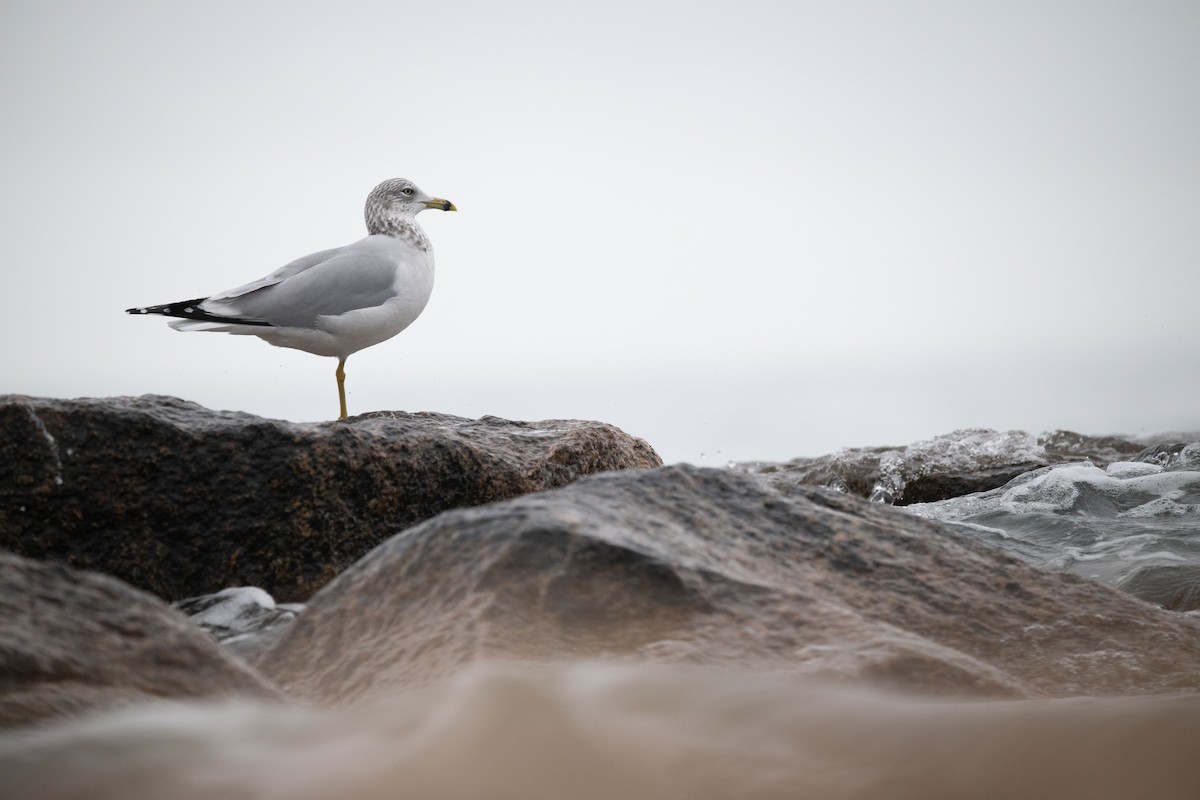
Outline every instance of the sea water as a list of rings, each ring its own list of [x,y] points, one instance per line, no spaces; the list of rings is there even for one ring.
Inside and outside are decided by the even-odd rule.
[[[962,531],[1019,557],[1048,568],[1065,570],[1123,588],[1134,582],[1153,584],[1155,575],[1177,577],[1188,574],[1200,586],[1200,441],[1149,461],[1112,463],[1103,468],[1086,461],[1050,466],[1031,471],[994,490],[936,502],[906,506],[909,513],[956,524]]]

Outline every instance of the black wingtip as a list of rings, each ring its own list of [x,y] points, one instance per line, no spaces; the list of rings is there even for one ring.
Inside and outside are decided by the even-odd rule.
[[[125,313],[139,315],[156,315],[186,319],[254,326],[270,326],[270,323],[258,320],[252,320],[214,315],[204,310],[199,306],[208,298],[196,298],[194,299],[172,303],[125,309]]]
[[[158,315],[184,317],[189,317],[204,313],[198,308],[207,298],[202,298],[188,300],[164,304],[127,308],[124,313],[143,315]]]

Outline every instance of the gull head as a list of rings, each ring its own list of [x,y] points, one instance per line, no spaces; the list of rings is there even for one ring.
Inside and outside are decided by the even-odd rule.
[[[411,181],[400,178],[395,178],[384,181],[372,190],[367,199],[365,207],[365,217],[368,230],[372,233],[384,233],[395,226],[400,220],[411,220],[417,213],[428,208],[433,208],[445,211],[456,211],[454,204],[447,200],[430,196],[424,192]]]

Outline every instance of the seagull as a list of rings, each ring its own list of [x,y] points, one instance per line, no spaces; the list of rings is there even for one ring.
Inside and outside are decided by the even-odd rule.
[[[185,301],[126,309],[126,314],[172,316],[171,328],[182,331],[208,331],[257,336],[271,344],[338,359],[336,372],[341,420],[347,417],[344,366],[350,354],[387,340],[408,327],[424,311],[434,284],[434,258],[429,239],[414,217],[427,208],[456,212],[453,202],[427,195],[408,179],[389,179],[372,190],[365,203],[366,238],[345,246],[318,252],[294,260],[259,280],[213,295]]]

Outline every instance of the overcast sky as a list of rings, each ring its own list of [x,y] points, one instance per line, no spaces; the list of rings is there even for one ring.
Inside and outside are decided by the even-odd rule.
[[[298,421],[336,417],[335,361],[223,334],[175,333],[161,320],[125,316],[123,308],[211,294],[259,277],[297,256],[360,239],[365,194],[384,177],[407,177],[460,209],[420,215],[437,253],[438,283],[424,315],[399,337],[353,356],[347,365],[350,410],[432,410],[474,417],[605,419],[648,439],[668,461],[707,463],[820,454],[841,446],[904,443],[964,426],[1140,433],[1200,427],[1200,7],[1194,2],[523,3],[519,2],[6,2],[0,5],[1,392],[60,397],[171,394],[209,406]]]

